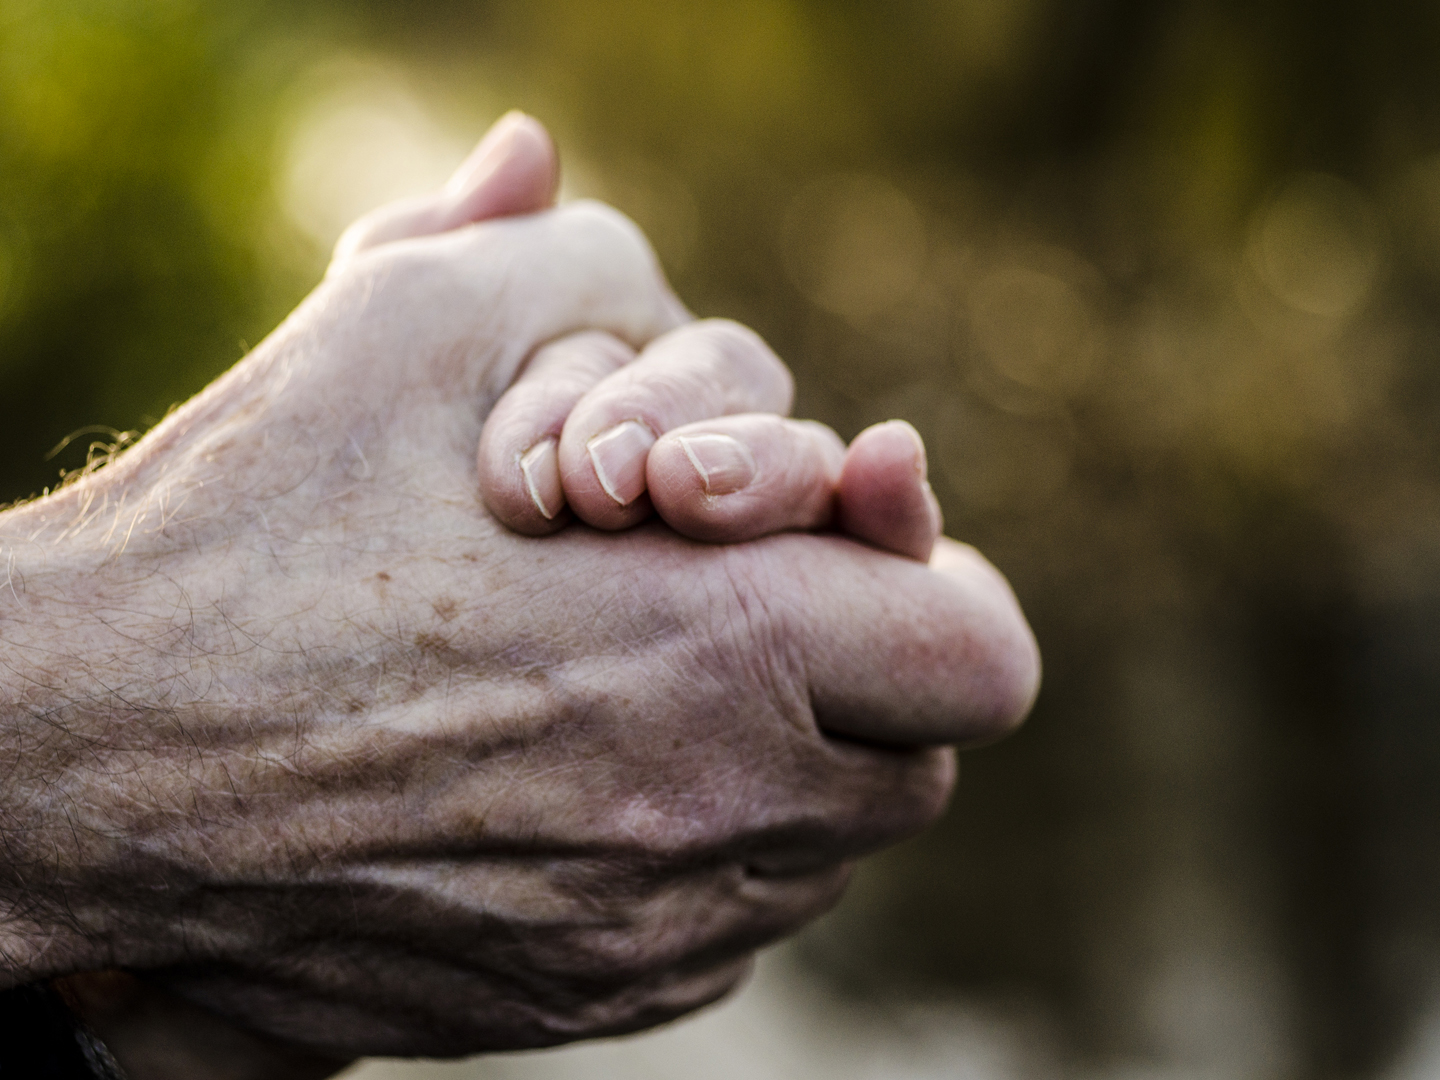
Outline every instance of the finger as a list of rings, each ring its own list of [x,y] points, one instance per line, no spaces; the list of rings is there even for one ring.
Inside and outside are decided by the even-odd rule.
[[[448,860],[432,864],[375,863],[335,869],[321,888],[346,890],[347,931],[339,936],[321,914],[325,894],[295,929],[296,949],[264,955],[225,956],[222,962],[159,973],[167,985],[213,1010],[285,1040],[351,1054],[457,1054],[545,1044],[562,1028],[573,1038],[611,1034],[661,1022],[712,1001],[743,976],[753,950],[797,929],[835,904],[850,874],[850,866],[829,862],[794,873],[758,874],[730,859],[677,872],[627,862],[627,852],[617,851],[613,860],[573,858],[553,868],[571,887],[544,890],[537,900],[535,867],[501,859]],[[390,1020],[378,1026],[352,1021],[373,1010]],[[486,929],[500,923],[511,928],[501,946]],[[507,876],[528,881],[524,896],[507,888]],[[435,1037],[437,1030],[457,1043],[411,1042]],[[521,985],[512,976],[518,961],[528,976]],[[383,986],[372,976],[378,967],[388,974]],[[580,992],[556,996],[557,985]]]
[[[660,517],[680,534],[708,542],[741,542],[780,531],[821,529],[830,525],[845,452],[844,444],[831,429],[815,422],[790,420],[773,414],[742,414],[686,425],[664,434],[649,452],[646,471],[647,490]]]
[[[929,565],[880,555],[843,540],[786,534],[766,540],[783,558],[775,577],[759,581],[768,610],[791,609],[798,623],[779,630],[796,642],[818,724],[827,732],[873,743],[898,746],[982,743],[1006,734],[1027,715],[1039,686],[1040,664],[1036,642],[1005,579],[972,548],[942,538]]]
[[[720,416],[754,412],[787,413],[793,398],[793,381],[786,367],[754,332],[727,320],[707,320],[686,325],[651,343],[635,362],[617,371],[585,396],[566,422],[559,446],[560,468],[568,504],[583,521],[603,529],[627,528],[648,516],[652,507],[646,494],[647,457],[658,436],[683,425]]]
[[[776,873],[822,860],[852,860],[907,839],[933,824],[948,806],[958,771],[955,750],[945,745],[914,748],[857,740],[828,729],[810,747],[791,747],[791,761],[763,775],[755,801],[765,800],[766,814],[776,824],[770,836],[756,836],[751,863],[757,874]]]
[[[857,436],[849,448],[839,482],[838,521],[839,531],[889,551],[927,562],[943,527],[940,507],[927,480],[925,447],[917,431],[905,421],[896,420],[870,427]]]
[[[558,186],[559,172],[558,155],[548,131],[536,119],[514,110],[499,119],[440,191],[387,204],[364,216],[348,228],[336,245],[331,265],[342,262],[363,250],[394,240],[437,234],[487,219],[535,212],[553,205]]]
[[[478,473],[482,498],[496,518],[514,531],[533,536],[548,535],[569,522],[559,468],[558,443],[567,417],[586,392],[636,356],[632,348],[611,335],[601,332],[582,332],[541,347],[484,421],[478,452]]]

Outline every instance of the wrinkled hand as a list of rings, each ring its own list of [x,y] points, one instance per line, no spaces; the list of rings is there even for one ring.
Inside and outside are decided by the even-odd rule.
[[[600,329],[639,349],[683,320],[639,234],[611,211],[584,205],[350,251],[320,289],[259,349],[108,469],[0,519],[9,574],[3,597],[4,837],[1,940],[12,981],[113,966],[146,970],[203,1004],[268,1033],[332,1054],[452,1054],[550,1043],[655,1024],[721,995],[743,972],[749,952],[828,907],[844,881],[846,860],[917,830],[941,810],[954,774],[949,750],[915,748],[995,737],[1024,715],[1038,678],[1034,644],[1004,581],[970,549],[945,544],[930,568],[833,537],[777,536],[742,547],[704,547],[652,524],[620,536],[575,528],[539,544],[504,530],[480,503],[474,453],[487,410],[536,346],[581,329]]]

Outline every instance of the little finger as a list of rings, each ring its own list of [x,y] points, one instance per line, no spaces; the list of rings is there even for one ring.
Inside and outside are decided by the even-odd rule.
[[[883,549],[927,562],[943,528],[940,506],[928,482],[925,447],[917,431],[905,421],[895,420],[869,427],[851,442],[839,481],[838,516],[839,531]]]

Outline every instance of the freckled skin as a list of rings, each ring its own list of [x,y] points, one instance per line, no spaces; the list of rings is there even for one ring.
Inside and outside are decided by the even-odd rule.
[[[555,1043],[649,1026],[716,998],[741,978],[752,950],[814,917],[837,897],[852,858],[917,831],[941,812],[954,775],[948,743],[991,738],[1024,716],[1038,678],[1033,642],[1004,581],[972,551],[947,543],[935,569],[833,537],[778,536],[738,548],[696,544],[653,524],[621,535],[575,527],[542,542],[513,535],[488,516],[477,495],[475,451],[486,410],[533,347],[585,325],[640,344],[674,326],[678,310],[635,231],[609,213],[583,206],[380,249],[352,259],[258,350],[110,467],[49,498],[0,514],[8,581],[0,592],[0,855],[0,945],[5,983],[124,966],[252,1029],[328,1055],[452,1055]]]

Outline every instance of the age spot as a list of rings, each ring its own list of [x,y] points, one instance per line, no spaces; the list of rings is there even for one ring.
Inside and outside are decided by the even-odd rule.
[[[449,641],[441,635],[423,632],[415,636],[415,645],[424,652],[439,653],[449,651],[450,647]]]

